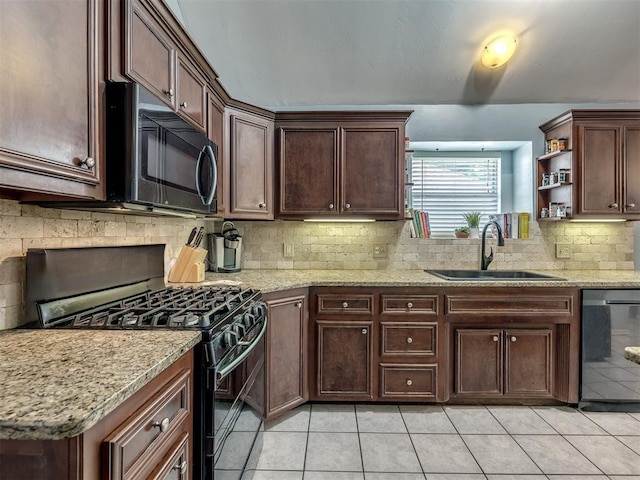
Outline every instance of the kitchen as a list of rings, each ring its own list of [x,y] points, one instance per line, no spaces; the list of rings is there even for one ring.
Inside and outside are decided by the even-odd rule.
[[[249,275],[252,270],[293,270],[330,270],[411,270],[412,275],[426,268],[477,268],[479,253],[461,241],[450,238],[424,240],[410,239],[406,222],[378,222],[370,224],[317,224],[301,222],[242,220],[243,214],[231,215],[243,235],[244,269]],[[166,244],[164,269],[167,273],[194,225],[200,226],[201,221],[162,217],[132,216],[71,210],[45,209],[30,204],[18,203],[15,189],[3,190],[4,199],[0,201],[0,232],[2,239],[2,261],[0,265],[0,287],[4,301],[0,306],[0,328],[9,329],[24,324],[25,271],[24,256],[27,249],[96,246]],[[551,222],[532,222],[532,234],[529,240],[507,240],[506,248],[497,247],[494,268],[534,270],[614,270],[621,281],[634,278],[634,222],[602,224]],[[542,136],[538,126],[570,108],[602,108],[602,104],[580,101],[519,105],[484,105],[474,108],[443,104],[417,105],[407,124],[406,134],[413,140],[483,140],[495,137],[497,131],[501,132],[499,140],[531,140],[534,156],[543,155]],[[555,243],[570,243],[573,251],[570,259],[557,259],[555,253]],[[387,258],[372,258],[371,251],[376,244],[387,245]],[[606,108],[638,108],[637,92],[634,100],[620,104],[607,103]],[[293,257],[284,257],[283,245],[286,241],[293,244]],[[229,183],[221,201],[229,207]],[[13,170],[4,168],[1,173],[6,182]],[[259,218],[259,212],[253,212],[243,218]],[[31,180],[31,185],[40,187],[41,181]],[[222,81],[228,89],[234,82]],[[250,97],[239,96],[243,101],[254,100]],[[269,115],[258,108],[259,116]],[[380,96],[380,102],[393,104]],[[528,114],[521,118],[524,107]]]

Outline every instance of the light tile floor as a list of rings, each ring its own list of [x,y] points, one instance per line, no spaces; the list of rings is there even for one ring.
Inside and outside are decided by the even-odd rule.
[[[640,414],[594,412],[586,413],[566,407],[455,406],[332,404],[306,404],[265,425],[258,437],[242,480],[542,480],[640,480]]]

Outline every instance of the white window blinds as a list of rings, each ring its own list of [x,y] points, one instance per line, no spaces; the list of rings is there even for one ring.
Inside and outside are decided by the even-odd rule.
[[[489,219],[489,215],[500,212],[500,158],[498,154],[480,157],[452,156],[422,157],[414,155],[411,160],[411,180],[413,184],[411,191],[411,207],[428,212],[432,235],[452,236],[454,228],[467,225],[462,215],[464,212],[478,211],[482,213],[481,226]]]

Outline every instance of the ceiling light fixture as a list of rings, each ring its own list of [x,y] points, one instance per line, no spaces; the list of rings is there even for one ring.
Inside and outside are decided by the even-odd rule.
[[[481,63],[486,67],[492,69],[497,68],[505,64],[512,56],[516,50],[517,42],[515,37],[507,34],[498,36],[489,41],[482,50]]]

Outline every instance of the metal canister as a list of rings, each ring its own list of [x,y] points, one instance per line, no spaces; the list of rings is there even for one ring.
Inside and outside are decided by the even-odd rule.
[[[558,141],[558,150],[566,150],[567,148],[567,139],[565,138],[559,138]]]

